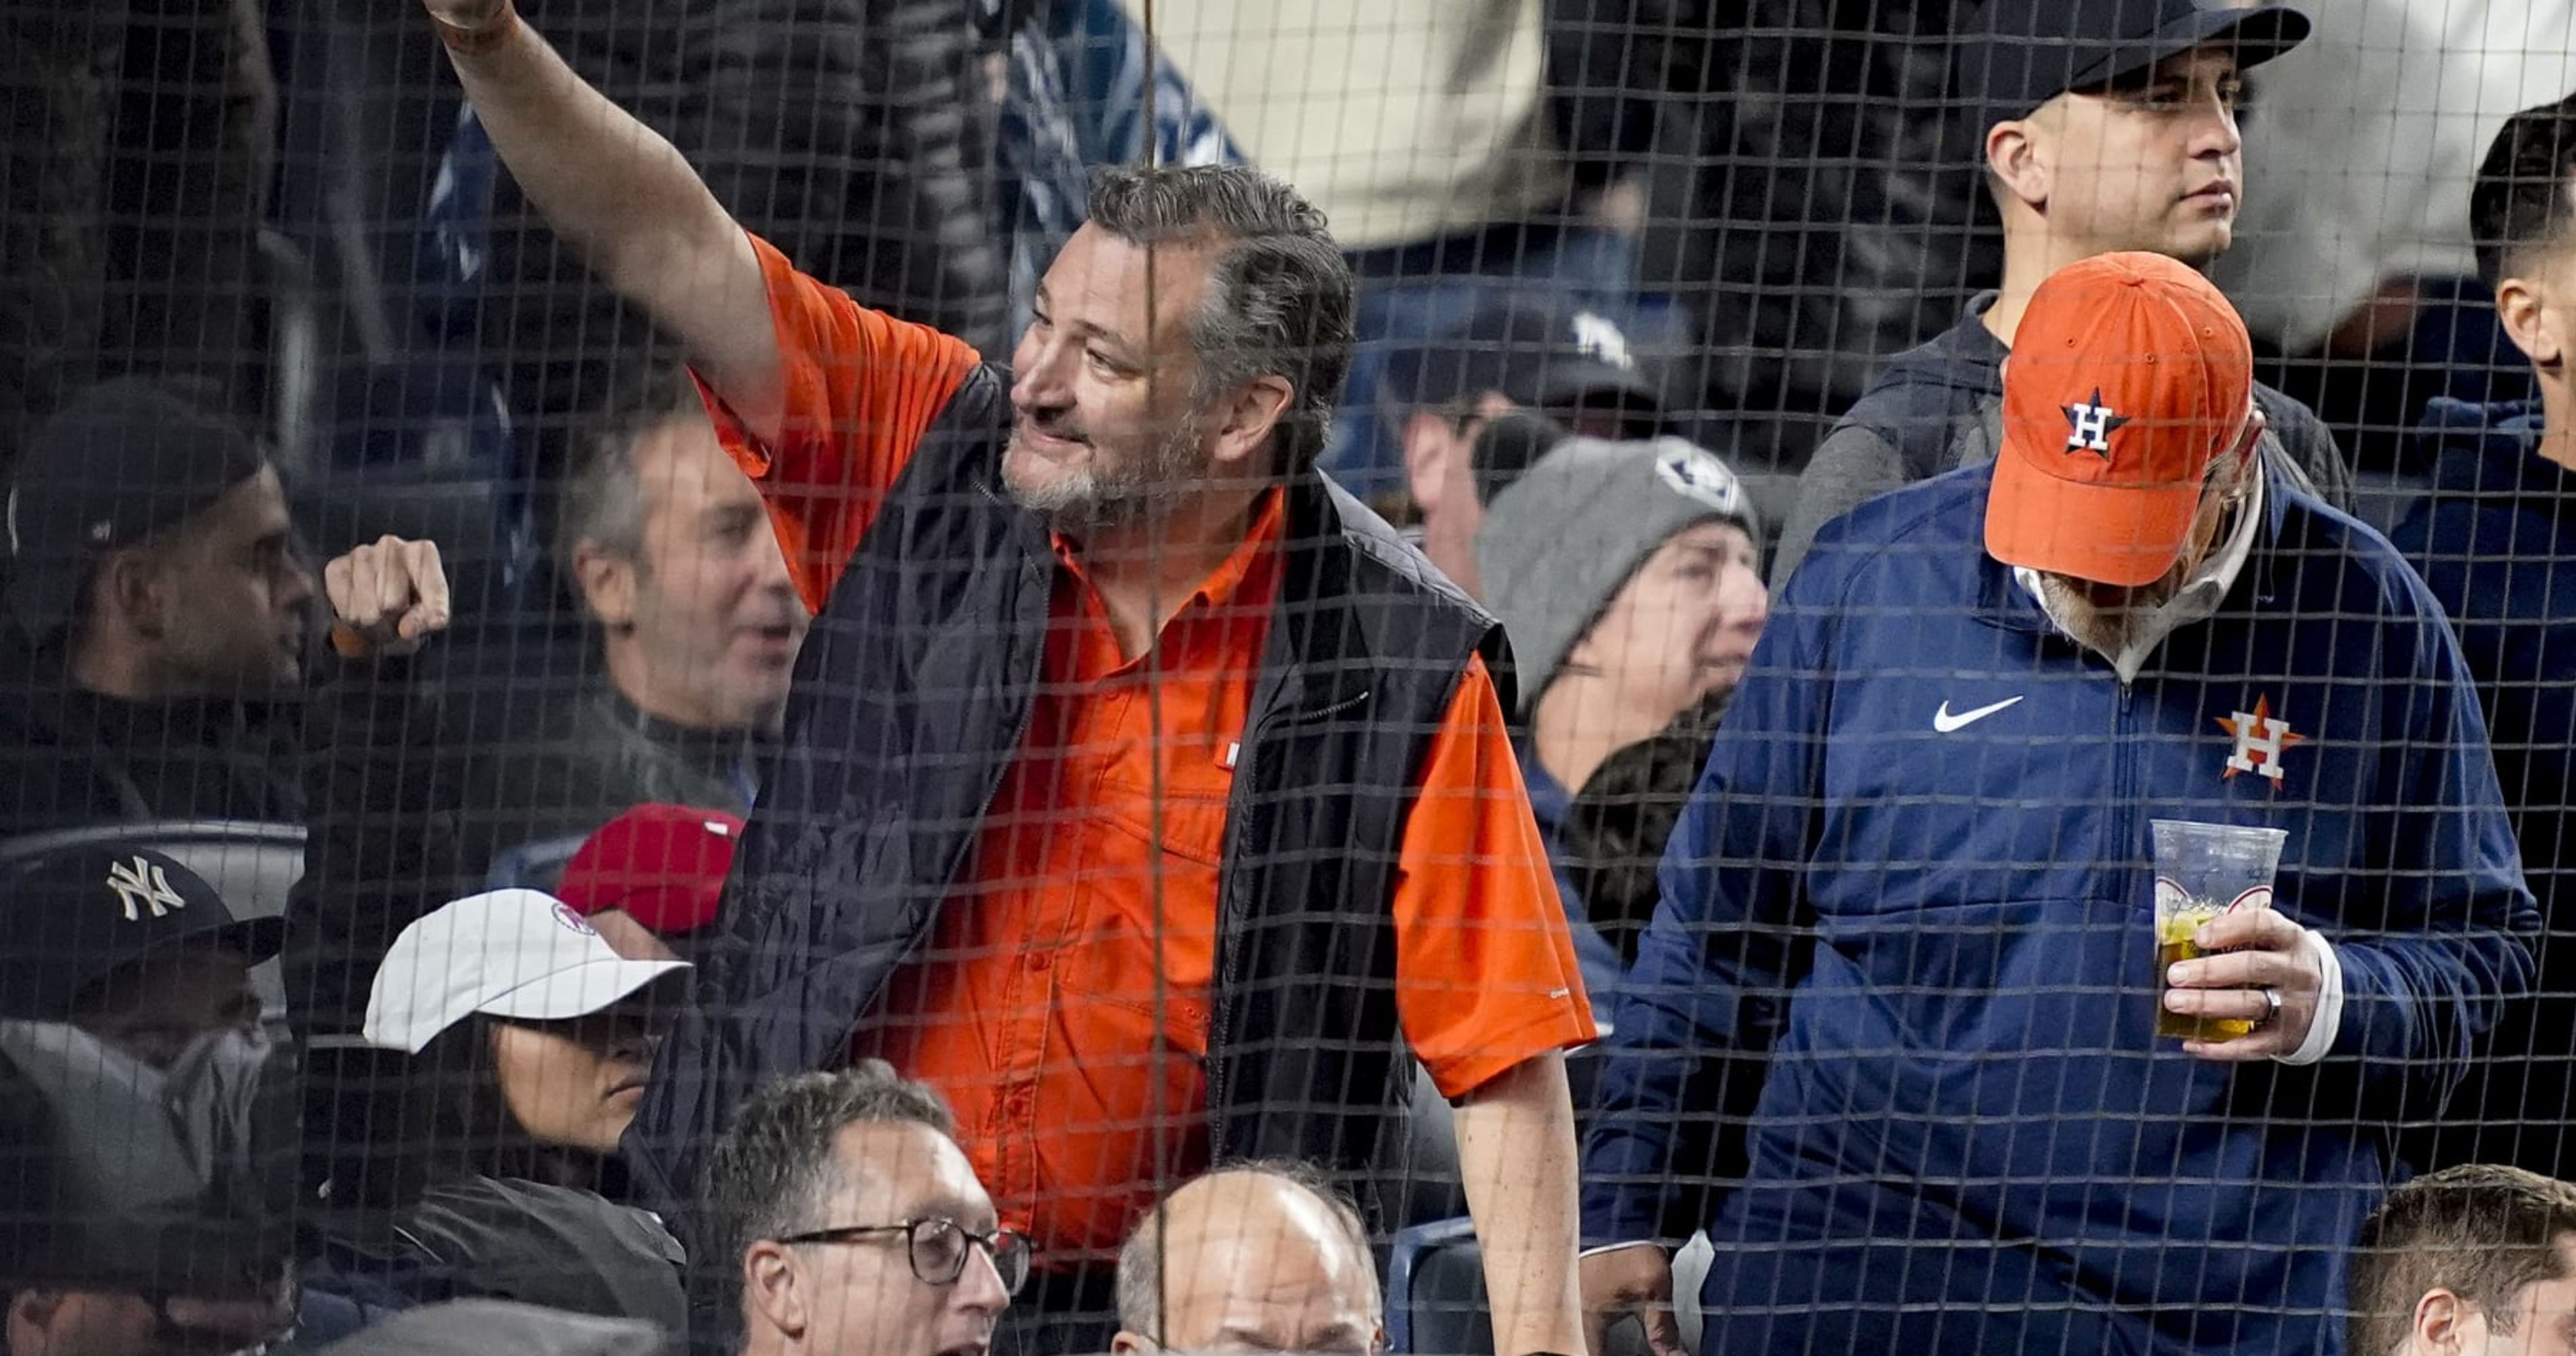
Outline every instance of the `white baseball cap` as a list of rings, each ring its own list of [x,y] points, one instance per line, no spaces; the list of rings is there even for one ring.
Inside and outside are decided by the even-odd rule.
[[[474,1013],[527,1020],[560,1020],[600,1012],[664,976],[691,968],[682,961],[640,961],[622,957],[571,907],[543,891],[506,888],[457,900],[413,922],[396,938],[377,972],[362,1028],[363,1039],[376,1047],[416,1054],[442,1032]]]

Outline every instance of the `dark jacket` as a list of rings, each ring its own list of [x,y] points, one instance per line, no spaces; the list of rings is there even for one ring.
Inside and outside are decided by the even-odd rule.
[[[307,1034],[353,1034],[360,1025],[377,964],[400,930],[429,911],[484,888],[496,856],[512,846],[584,835],[636,803],[659,801],[740,811],[748,808],[767,741],[678,728],[644,714],[604,684],[576,680],[563,692],[529,681],[432,683],[421,672],[426,656],[345,663],[315,692],[305,725],[302,774],[310,812],[305,871],[290,894],[284,967],[292,1017]]]
[[[15,652],[0,670],[0,837],[119,821],[206,819],[277,823],[299,822],[303,804],[296,777],[296,705],[292,699],[264,702],[223,699],[132,702],[79,690],[63,675],[59,658],[18,651],[15,637],[2,641]]]
[[[1040,667],[1056,561],[1042,520],[1015,505],[998,484],[1008,375],[990,366],[973,372],[923,439],[827,602],[799,658],[780,756],[743,840],[694,1005],[664,1046],[627,1148],[646,1201],[670,1215],[695,1197],[699,1155],[745,1093],[762,1078],[835,1065],[898,966],[932,934],[1005,770],[1018,755]],[[1206,1075],[1211,1152],[1219,1158],[1294,1155],[1352,1175],[1376,1159],[1385,1111],[1409,1094],[1394,1001],[1391,896],[1415,779],[1468,661],[1481,650],[1500,672],[1500,629],[1360,503],[1309,471],[1288,482],[1282,578],[1229,803],[1220,880],[1216,978]]]
[[[1826,529],[1760,641],[1664,862],[1664,898],[1621,995],[1584,1164],[1586,1231],[1603,1244],[1707,1227],[1718,1251],[1701,1299],[1745,1351],[2335,1352],[2348,1242],[2398,1171],[2389,1144],[2409,1093],[2434,1103],[2472,1065],[2501,1008],[2528,988],[2535,924],[2466,666],[2425,587],[2377,534],[2271,474],[2252,552],[2216,615],[2168,635],[2132,683],[2063,637],[2028,591],[1982,549],[1990,471],[1971,467],[1883,496]],[[2326,1057],[2311,1065],[2201,1061],[2156,1038],[2150,820],[2162,818],[2285,828],[2276,907],[2332,942],[2346,999]],[[1709,1204],[1712,1054],[1770,1053],[1747,1143],[1748,1179]],[[2302,737],[2268,776],[2226,776],[2231,744],[2216,720],[2267,708]],[[1945,729],[1939,712],[1998,704],[1989,718]]]
[[[1894,358],[1817,449],[1802,476],[1771,573],[1776,598],[1821,527],[1871,497],[1955,468],[1992,461],[1999,449],[2003,362],[2010,350],[1982,322],[1996,295],[1980,293],[1953,328]],[[2254,395],[2270,426],[2261,443],[2267,462],[2335,508],[2349,510],[2353,503],[2353,473],[2330,432],[2304,404],[2260,383]]]
[[[2464,1162],[2506,1162],[2561,1179],[2576,1175],[2576,1141],[2562,1113],[2576,1096],[2576,839],[2566,829],[2576,783],[2569,761],[2576,752],[2576,475],[2536,455],[2543,424],[2536,403],[2478,405],[2436,398],[2418,431],[2419,450],[2436,467],[2432,496],[2410,511],[2391,534],[2452,619],[2486,713],[2501,785],[2544,922],[2533,998],[2500,1022],[2493,1049],[2462,1086],[2440,1131],[2418,1138],[2409,1155],[2422,1170]]]

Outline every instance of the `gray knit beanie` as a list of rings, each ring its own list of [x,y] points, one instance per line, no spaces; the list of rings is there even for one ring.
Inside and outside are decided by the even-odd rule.
[[[1739,524],[1759,547],[1761,532],[1748,494],[1736,475],[1712,453],[1682,439],[1668,436],[1648,441],[1617,442],[1569,436],[1492,499],[1474,545],[1488,608],[1503,622],[1513,648],[1522,715],[1534,707],[1574,646],[1640,565],[1669,538],[1704,521],[1721,520]]]

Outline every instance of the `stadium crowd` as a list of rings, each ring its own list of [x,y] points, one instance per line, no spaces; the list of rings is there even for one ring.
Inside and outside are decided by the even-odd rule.
[[[362,250],[337,261],[366,360],[325,381],[286,204],[259,202],[274,132],[156,125],[154,95],[216,118],[365,54],[241,0],[157,29],[139,7],[31,21],[0,75],[27,112],[8,153],[50,205],[11,214],[0,750],[0,1356],[469,1352],[964,1356],[1094,1353],[2543,1353],[2576,1351],[2576,904],[2560,895],[2576,726],[2576,543],[2560,540],[2576,453],[2576,6],[2399,0],[2334,14],[2228,0],[1990,0],[1940,7],[1465,0],[1387,5],[1031,5],[385,0],[444,104],[401,288]],[[2290,152],[2264,132],[2305,135],[2375,193],[2350,242],[2273,207],[2246,263],[2223,263]],[[2324,88],[2316,50],[2373,52],[2365,23],[2401,27],[2474,91]],[[1790,239],[1837,295],[1773,305],[1746,238]],[[68,254],[31,226],[106,201],[144,225]],[[1777,188],[1865,160],[1806,235]],[[1742,228],[1714,245],[1654,224],[1674,192]],[[2171,841],[2267,844],[2207,889]],[[1768,138],[1772,192],[1715,171]],[[167,156],[208,158],[193,195],[147,172]],[[100,137],[15,146],[108,106]],[[2400,391],[2410,436],[2351,422]],[[1777,151],[1794,117],[1851,134]],[[2284,264],[2284,237],[2359,254]],[[2342,96],[2360,127],[2297,116]]]

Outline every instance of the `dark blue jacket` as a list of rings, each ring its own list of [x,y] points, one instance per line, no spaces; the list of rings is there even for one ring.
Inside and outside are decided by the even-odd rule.
[[[1006,770],[1021,748],[1040,671],[1056,559],[1043,521],[1013,502],[998,479],[1008,414],[1006,373],[990,365],[974,371],[924,436],[828,599],[798,659],[778,756],[743,837],[693,1003],[666,1042],[626,1145],[644,1201],[690,1224],[681,1234],[702,1255],[704,1237],[689,1219],[700,1157],[747,1091],[769,1077],[839,1065],[863,1020],[904,1020],[879,1008],[888,979],[932,935]],[[1311,470],[1288,481],[1281,579],[1227,809],[1206,1085],[1209,1145],[1216,1158],[1298,1157],[1353,1179],[1362,1192],[1413,1083],[1395,1014],[1392,891],[1416,780],[1472,656],[1504,672],[1499,628],[1364,507]]]
[[[2576,1136],[2566,1132],[2569,1107],[2576,1102],[2576,886],[2576,840],[2566,832],[2576,740],[2576,475],[2536,455],[2543,424],[2536,402],[2484,406],[2436,398],[2418,432],[2419,447],[2436,470],[2433,494],[2403,518],[2391,538],[2416,566],[2451,618],[2484,706],[2503,792],[2546,925],[2533,1001],[2518,1007],[2498,1030],[2494,1055],[2463,1085],[2444,1130],[2419,1149],[2420,1168],[2463,1162],[2508,1162],[2563,1179],[2576,1173]]]
[[[1981,541],[1989,471],[1969,468],[1875,500],[1823,532],[1762,639],[1664,863],[1664,901],[1623,991],[1584,1167],[1587,1236],[1594,1242],[1680,1236],[1706,1223],[1720,1250],[1704,1291],[1713,1351],[2334,1352],[2345,1246],[2395,1170],[2384,1117],[2408,1090],[2436,1092],[2455,1081],[2501,1005],[2529,981],[2531,909],[2459,651],[2418,579],[2376,534],[2271,475],[2253,552],[2216,617],[2173,633],[2131,686],[2064,637]],[[2277,905],[2335,943],[2349,997],[2329,1058],[2314,1066],[2205,1063],[2150,1033],[2157,1000],[2148,821],[2160,817],[2286,828]],[[1771,1052],[1743,1148],[1750,1175],[1707,1212],[1715,1051]],[[2218,723],[2262,704],[2305,740],[2284,749],[2284,780],[2222,775],[2234,743]],[[1944,734],[1935,713],[1971,710],[2015,702]]]

